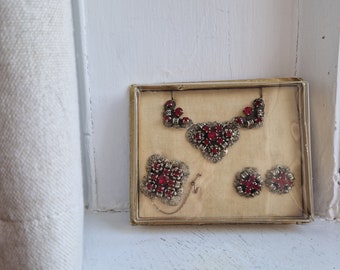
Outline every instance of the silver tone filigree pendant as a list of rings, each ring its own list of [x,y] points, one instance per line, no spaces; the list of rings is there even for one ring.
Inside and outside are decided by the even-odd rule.
[[[226,154],[227,148],[233,145],[239,139],[240,135],[239,129],[238,125],[234,122],[225,122],[221,123],[215,122],[208,122],[206,123],[202,123],[194,124],[187,130],[186,135],[187,140],[196,148],[201,151],[202,155],[207,159],[215,163],[221,160]]]
[[[262,127],[264,119],[264,110],[265,106],[263,98],[258,98],[253,101],[253,106],[245,107],[243,110],[243,116],[234,117],[232,121],[220,122],[206,122],[194,124],[190,118],[186,117],[182,117],[183,109],[179,107],[176,107],[176,103],[174,99],[169,100],[164,104],[163,121],[164,126],[174,128],[188,128],[186,135],[187,140],[196,148],[200,150],[204,158],[214,163],[221,161],[226,154],[228,148],[238,141],[240,136],[240,128],[245,128],[249,129]]]

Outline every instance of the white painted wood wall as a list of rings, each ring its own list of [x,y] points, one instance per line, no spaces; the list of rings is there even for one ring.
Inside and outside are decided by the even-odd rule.
[[[340,18],[340,1],[296,0],[210,0],[161,1],[151,0],[111,0],[91,1],[79,0],[74,4],[78,58],[79,79],[83,120],[82,125],[83,133],[85,170],[87,193],[87,203],[90,209],[102,211],[110,210],[119,211],[129,210],[129,151],[128,86],[133,83],[148,83],[280,77],[300,76],[310,82],[311,96],[312,152],[313,157],[316,214],[326,217],[340,217],[339,212],[338,168],[339,164],[339,120],[336,116],[339,36]]]

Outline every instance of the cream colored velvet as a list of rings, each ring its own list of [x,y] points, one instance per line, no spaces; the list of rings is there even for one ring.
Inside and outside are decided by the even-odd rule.
[[[302,210],[300,128],[299,130],[297,87],[275,87],[263,89],[263,96],[265,103],[265,120],[263,128],[251,129],[240,129],[240,140],[227,150],[229,151],[223,160],[215,164],[208,161],[185,138],[186,129],[174,129],[164,127],[161,119],[163,104],[171,97],[170,92],[157,91],[153,92],[143,92],[140,98],[139,109],[139,167],[140,181],[146,173],[145,166],[148,157],[155,153],[164,155],[171,159],[184,161],[190,167],[190,176],[184,188],[184,194],[190,190],[190,182],[198,172],[203,175],[196,182],[200,188],[197,194],[191,193],[183,207],[179,212],[168,217],[170,218],[179,217],[196,218],[207,217],[211,218],[266,217],[281,216],[300,217]],[[225,90],[186,91],[173,93],[178,106],[182,107],[184,111],[184,116],[188,116],[196,123],[207,121],[227,121],[238,115],[242,115],[243,108],[251,105],[253,100],[259,97],[260,89],[229,89]],[[253,198],[241,197],[234,189],[233,182],[236,173],[246,167],[255,167],[264,178],[266,171],[278,164],[289,166],[296,178],[295,185],[290,193],[282,195],[273,194],[264,185],[260,195]],[[149,198],[140,193],[139,198],[139,211],[140,217],[166,217],[156,209]],[[171,211],[177,208],[165,205],[155,199],[158,207],[165,211]]]

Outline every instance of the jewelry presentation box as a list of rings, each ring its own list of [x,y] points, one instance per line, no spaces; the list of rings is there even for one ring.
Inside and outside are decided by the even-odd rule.
[[[187,83],[173,83],[153,85],[131,85],[130,90],[130,216],[132,224],[158,225],[165,224],[212,224],[235,223],[301,223],[310,222],[313,218],[313,210],[309,116],[308,84],[300,78],[286,78],[282,79],[268,79]]]

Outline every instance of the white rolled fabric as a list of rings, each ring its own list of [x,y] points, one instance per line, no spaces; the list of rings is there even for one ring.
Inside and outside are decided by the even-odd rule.
[[[82,244],[83,210],[81,159],[78,102],[71,6],[71,0],[16,0],[1,0],[0,5],[0,269],[73,269],[82,269]]]

